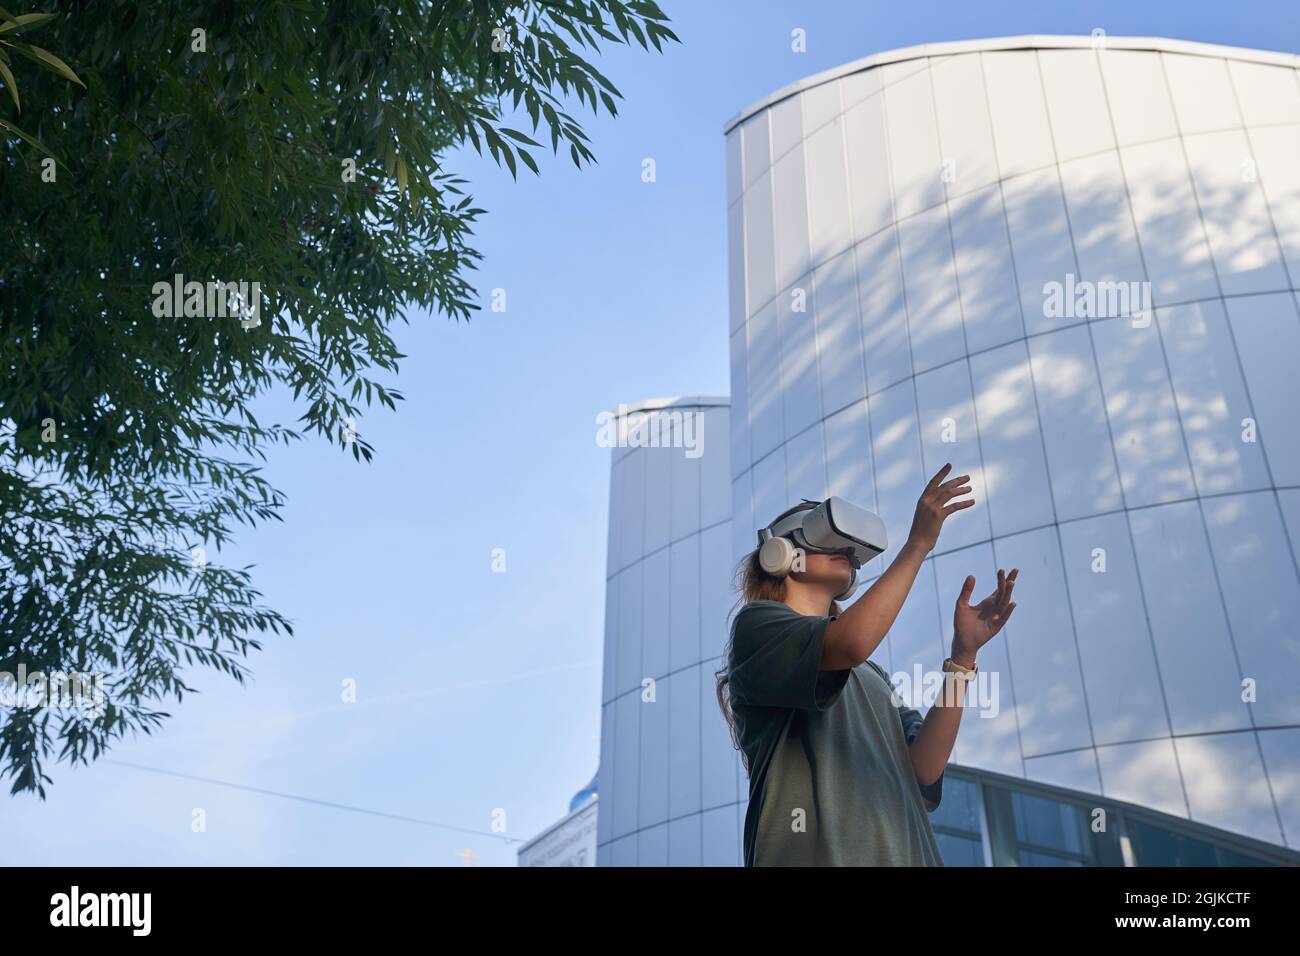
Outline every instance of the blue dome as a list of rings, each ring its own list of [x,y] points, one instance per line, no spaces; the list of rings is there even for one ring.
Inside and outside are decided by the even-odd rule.
[[[588,784],[576,793],[570,801],[569,808],[570,813],[595,800],[597,796],[597,773]]]

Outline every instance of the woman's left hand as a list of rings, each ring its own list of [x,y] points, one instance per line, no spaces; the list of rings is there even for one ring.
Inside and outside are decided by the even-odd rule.
[[[975,576],[967,576],[957,601],[954,616],[954,631],[951,656],[956,663],[968,667],[974,664],[977,651],[997,634],[1009,618],[1016,606],[1011,597],[1019,570],[1014,567],[1008,575],[1003,569],[998,569],[998,586],[993,592],[975,606],[968,603],[975,585]]]

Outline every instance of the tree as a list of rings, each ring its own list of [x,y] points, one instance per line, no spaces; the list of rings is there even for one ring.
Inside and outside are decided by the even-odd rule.
[[[104,0],[72,4],[42,27],[42,43],[68,61],[85,90],[52,71],[22,77],[23,129],[60,159],[57,165],[21,138],[0,139],[0,427],[0,608],[0,672],[104,673],[103,705],[79,710],[12,707],[0,711],[0,763],[16,791],[45,792],[44,759],[89,762],[127,732],[152,731],[168,716],[157,705],[190,690],[183,677],[190,666],[217,668],[242,681],[247,657],[265,635],[291,631],[290,622],[262,604],[249,570],[205,562],[204,546],[220,547],[239,526],[277,518],[284,500],[260,472],[270,447],[311,435],[326,437],[368,461],[373,451],[351,424],[373,402],[395,408],[401,394],[378,377],[396,375],[400,358],[389,329],[413,307],[468,321],[474,311],[472,225],[481,214],[444,157],[467,142],[516,175],[521,164],[538,173],[537,153],[564,149],[579,167],[594,160],[586,136],[565,102],[616,116],[619,91],[589,60],[607,42],[657,48],[676,38],[651,0],[423,0],[248,3]],[[303,414],[293,427],[257,421],[250,408],[257,395],[279,385],[290,389]]]

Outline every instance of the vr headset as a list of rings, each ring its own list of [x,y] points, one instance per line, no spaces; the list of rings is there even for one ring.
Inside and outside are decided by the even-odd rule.
[[[791,572],[800,553],[844,554],[853,568],[848,587],[835,598],[841,601],[850,596],[857,587],[857,574],[862,565],[887,549],[887,537],[884,523],[877,515],[840,497],[832,497],[820,502],[804,499],[802,503],[786,511],[767,527],[758,531],[759,561],[765,573],[784,579]]]

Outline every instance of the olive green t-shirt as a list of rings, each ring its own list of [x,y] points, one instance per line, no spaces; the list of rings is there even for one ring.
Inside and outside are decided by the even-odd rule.
[[[939,807],[943,777],[925,788],[918,785],[907,750],[924,720],[918,710],[896,705],[886,672],[870,660],[847,670],[823,671],[820,667],[828,617],[802,615],[779,601],[756,601],[743,606],[733,621],[728,665],[730,698],[739,741],[750,769],[750,795],[744,830],[744,857],[746,866],[801,865],[943,866],[927,813]]]

